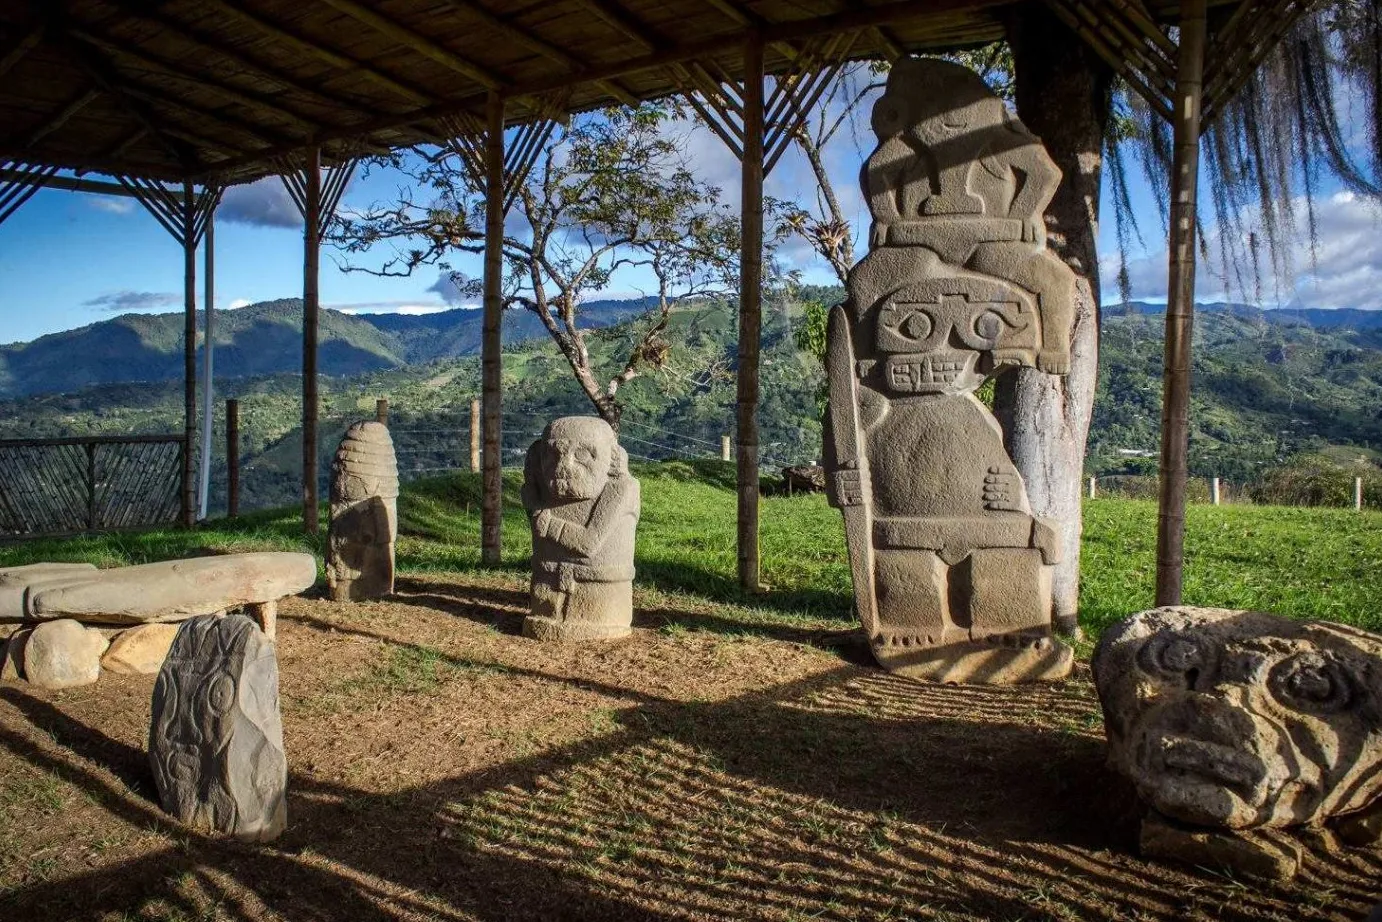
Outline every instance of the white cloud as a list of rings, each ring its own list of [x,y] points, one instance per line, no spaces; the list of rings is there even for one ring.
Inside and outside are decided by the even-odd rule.
[[[181,304],[182,297],[174,293],[152,292],[144,292],[125,290],[116,292],[107,293],[83,302],[83,306],[94,308],[103,311],[119,313],[145,311]]]
[[[453,305],[434,302],[419,302],[403,300],[365,302],[334,304],[323,304],[325,308],[350,315],[385,313],[413,315],[431,314],[453,309]]]
[[[237,298],[230,302],[225,309],[229,309],[231,310],[249,306],[252,302],[246,298]]]
[[[471,277],[462,272],[442,272],[434,283],[426,289],[430,293],[438,294],[450,307],[470,307],[477,306],[481,296],[482,280]]]
[[[90,195],[86,200],[88,205],[96,210],[114,214],[123,215],[131,213],[137,204],[133,199],[107,195]]]
[[[303,218],[280,178],[276,176],[269,176],[249,184],[233,186],[226,190],[216,213],[218,220],[260,226],[300,229],[303,225]]]

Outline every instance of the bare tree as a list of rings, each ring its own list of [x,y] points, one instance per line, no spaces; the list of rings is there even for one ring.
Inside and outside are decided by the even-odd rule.
[[[505,230],[505,306],[527,309],[541,321],[597,413],[617,429],[622,414],[619,389],[648,369],[664,366],[673,346],[666,336],[671,313],[678,304],[727,294],[737,288],[740,221],[722,201],[719,188],[698,179],[689,167],[684,139],[669,133],[670,110],[647,105],[634,109],[613,109],[577,117],[559,134],[518,191],[514,201],[522,226]],[[449,270],[461,291],[474,292],[476,282],[457,273],[451,263],[454,254],[483,252],[483,201],[455,151],[430,147],[388,161],[409,176],[414,188],[401,190],[397,201],[339,221],[334,237],[347,253],[363,256],[388,241],[400,247],[380,264],[346,266],[378,275],[407,276],[426,266]],[[590,330],[581,324],[581,304],[591,295],[608,290],[617,278],[642,283],[653,306],[613,362],[592,352]]]

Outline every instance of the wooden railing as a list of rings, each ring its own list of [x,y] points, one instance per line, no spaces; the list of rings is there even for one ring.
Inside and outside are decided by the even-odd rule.
[[[181,434],[0,440],[0,538],[51,536],[172,524],[178,520],[184,503],[182,460],[187,447]]]

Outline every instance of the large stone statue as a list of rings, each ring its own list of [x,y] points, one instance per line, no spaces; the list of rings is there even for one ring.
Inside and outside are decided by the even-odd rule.
[[[330,495],[330,520],[326,569],[329,593],[335,601],[376,599],[391,594],[394,587],[399,480],[393,444],[388,428],[378,421],[357,422],[349,428],[333,459]]]
[[[182,624],[157,678],[153,693],[149,756],[161,803],[172,816],[202,831],[260,842],[276,838],[286,824],[285,796],[287,771],[280,712],[275,644],[247,616],[200,616]]]
[[[877,660],[890,671],[925,680],[1001,683],[1058,678],[1068,674],[1074,654],[1052,635],[1051,566],[1059,560],[1060,544],[1051,525],[1031,514],[1024,483],[1005,450],[999,424],[974,393],[986,377],[1020,365],[1059,375],[1068,371],[1074,292],[1073,272],[1046,249],[1043,212],[1061,177],[1037,138],[1017,121],[977,75],[962,66],[934,59],[903,59],[895,64],[871,119],[880,143],[863,170],[862,181],[873,219],[870,253],[849,273],[846,302],[830,313],[827,360],[830,396],[824,445],[829,498],[844,514],[857,609]]]
[[[531,597],[531,613],[524,621],[525,636],[554,640],[590,640],[622,637],[631,633],[635,532],[640,512],[640,486],[629,474],[626,455],[609,424],[596,417],[566,417],[551,422],[527,452],[522,497],[531,519],[533,543]]]
[[[1382,636],[1338,624],[1300,621],[1258,612],[1178,607],[1145,611],[1113,626],[1103,637],[1093,659],[1094,675],[1105,718],[1110,764],[1134,783],[1142,800],[1165,817],[1199,826],[1238,829],[1293,826],[1346,819],[1355,839],[1382,838]]]

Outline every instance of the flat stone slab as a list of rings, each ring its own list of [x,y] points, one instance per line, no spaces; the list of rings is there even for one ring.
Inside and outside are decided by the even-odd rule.
[[[40,563],[6,568],[0,568],[0,620],[24,620],[24,597],[29,587],[43,583],[55,584],[64,580],[76,580],[88,575],[93,576],[99,572],[94,565],[86,563]]]
[[[1273,836],[1255,833],[1196,828],[1179,824],[1153,813],[1142,822],[1138,849],[1144,857],[1175,861],[1201,867],[1227,871],[1236,876],[1259,881],[1286,883],[1293,879],[1300,869],[1303,852],[1299,844],[1280,834]]]
[[[882,651],[874,644],[875,657],[891,672],[915,680],[959,684],[1017,684],[1060,680],[1068,677],[1073,667],[1074,655],[1071,647],[1053,638],[1043,637],[1019,646],[999,643],[960,642],[942,646],[892,647]]]
[[[175,560],[107,570],[85,570],[68,574],[41,571],[23,588],[23,602],[17,611],[0,603],[0,616],[35,621],[69,618],[106,624],[131,624],[180,621],[200,615],[213,614],[248,605],[262,605],[305,590],[314,584],[317,574],[315,558],[309,554],[284,552],[257,552]]]
[[[250,618],[241,615],[196,617],[181,625],[161,669],[153,691],[149,757],[161,803],[178,820],[201,831],[252,841],[269,841],[285,829],[287,768],[280,714],[276,646]]]

